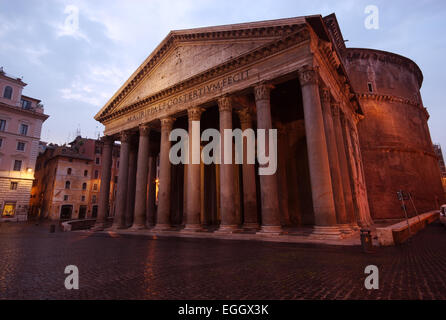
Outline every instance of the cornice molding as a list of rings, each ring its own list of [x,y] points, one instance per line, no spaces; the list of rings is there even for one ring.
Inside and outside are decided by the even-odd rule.
[[[416,63],[410,59],[406,57],[390,52],[373,49],[357,48],[347,48],[345,55],[345,60],[350,62],[351,61],[359,59],[363,60],[368,59],[377,60],[384,63],[390,63],[398,65],[412,72],[416,76],[420,89],[423,82],[423,76],[422,72]]]
[[[411,105],[416,107],[420,107],[420,103],[414,100],[390,95],[384,95],[368,93],[359,93],[355,95],[360,99],[367,100],[386,101],[395,103],[399,103]]]

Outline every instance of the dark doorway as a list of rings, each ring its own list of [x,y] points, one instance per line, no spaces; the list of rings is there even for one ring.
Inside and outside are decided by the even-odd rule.
[[[98,210],[98,206],[96,205],[92,207],[92,218],[97,218]]]
[[[79,219],[85,219],[87,210],[87,206],[80,206],[79,211]]]
[[[64,205],[61,207],[60,220],[70,220],[72,216],[73,206],[71,205]]]

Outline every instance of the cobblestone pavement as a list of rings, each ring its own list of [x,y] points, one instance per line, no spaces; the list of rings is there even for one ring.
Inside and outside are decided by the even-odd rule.
[[[150,240],[146,238],[100,234],[49,232],[48,226],[36,226],[32,224],[0,224],[0,299],[446,299],[446,228],[436,222],[414,237],[410,242],[398,247],[378,248],[375,254],[362,254],[360,247],[339,247],[322,245],[239,242],[216,240],[172,239]],[[369,291],[364,288],[364,268],[369,265],[377,265],[380,271],[380,290]],[[80,290],[67,291],[64,286],[66,265],[75,265],[79,268]]]

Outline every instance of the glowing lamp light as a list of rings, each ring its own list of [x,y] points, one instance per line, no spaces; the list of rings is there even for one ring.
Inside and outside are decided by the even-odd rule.
[[[28,168],[27,171],[28,173],[32,173],[33,171],[33,169],[32,168]]]

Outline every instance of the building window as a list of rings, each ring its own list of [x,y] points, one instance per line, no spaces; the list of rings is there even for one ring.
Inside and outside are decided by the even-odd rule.
[[[88,170],[85,170],[84,173],[84,177],[87,177],[88,175]]]
[[[67,175],[71,175],[72,173],[72,168],[68,168],[67,171]]]
[[[100,163],[100,159],[98,156],[96,159],[96,165],[99,165]]]
[[[13,91],[12,87],[8,86],[6,86],[4,90],[4,92],[3,97],[7,99],[12,99],[12,95]]]
[[[99,171],[97,170],[95,170],[94,178],[97,179],[99,178]]]
[[[5,217],[10,217],[14,216],[15,212],[16,203],[14,202],[6,202],[3,208],[2,216]]]
[[[373,87],[372,83],[369,82],[368,85],[368,89],[370,93],[373,93]]]
[[[24,124],[21,124],[20,127],[20,134],[26,136],[28,131],[28,125]]]
[[[82,202],[85,202],[85,196],[82,196],[81,199]]]
[[[6,129],[6,120],[0,119],[0,131],[4,132]]]
[[[23,98],[21,102],[22,106],[22,109],[26,110],[30,110],[32,105],[31,101],[29,101],[24,99]]]
[[[17,145],[17,151],[25,151],[25,143],[23,142],[18,142]]]
[[[98,185],[96,184],[95,185],[94,183],[93,190],[97,190],[98,189]]]
[[[68,195],[64,195],[64,201],[68,201],[69,197]]]
[[[66,181],[65,185],[65,189],[70,189],[71,185],[71,182],[70,181]]]
[[[92,203],[96,203],[97,198],[96,195],[93,195],[92,198]]]
[[[18,182],[11,182],[10,186],[10,190],[17,190],[18,188]]]
[[[15,160],[14,163],[13,171],[21,171],[22,161],[20,160]]]
[[[87,183],[83,183],[82,188],[84,190],[88,189],[87,188]]]
[[[3,138],[0,138],[0,149],[2,147],[3,143]]]

